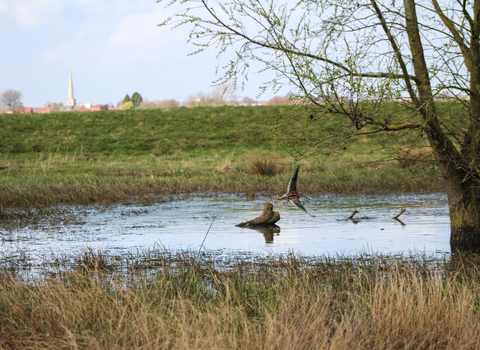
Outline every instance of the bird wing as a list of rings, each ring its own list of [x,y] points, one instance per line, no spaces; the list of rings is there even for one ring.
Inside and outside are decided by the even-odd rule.
[[[295,205],[299,208],[306,212],[308,214],[312,217],[316,217],[315,216],[309,213],[304,207],[298,199],[290,199],[290,202]]]
[[[293,191],[296,191],[296,186],[298,174],[299,168],[301,166],[298,166],[295,171],[288,185],[287,189],[287,193],[289,193]]]

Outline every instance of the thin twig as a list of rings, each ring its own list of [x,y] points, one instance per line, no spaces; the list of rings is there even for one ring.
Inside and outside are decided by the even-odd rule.
[[[398,219],[399,216],[403,214],[406,210],[405,208],[402,208],[400,212],[395,216],[394,215],[393,219]]]
[[[199,250],[195,261],[195,265],[197,264],[200,253],[206,239],[210,230],[210,228],[211,228],[216,217],[217,216],[214,216],[210,225],[202,242]]]

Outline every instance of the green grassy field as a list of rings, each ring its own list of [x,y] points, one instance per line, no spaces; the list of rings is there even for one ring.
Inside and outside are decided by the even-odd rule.
[[[41,206],[62,203],[108,203],[129,200],[152,201],[155,196],[160,195],[199,191],[215,191],[253,194],[260,192],[278,193],[283,191],[291,174],[293,160],[284,144],[275,139],[274,122],[282,107],[268,106],[262,107],[207,107],[146,110],[56,113],[39,115],[16,114],[12,115],[0,115],[0,168],[0,209],[12,206]],[[354,193],[358,192],[429,191],[442,190],[436,169],[417,165],[404,167],[393,161],[386,137],[381,135],[371,138],[360,138],[349,145],[345,151],[322,162],[312,158],[302,161],[301,182],[303,192],[311,194],[330,192]],[[263,168],[275,166],[274,176],[256,176],[252,171],[253,165],[264,162]]]

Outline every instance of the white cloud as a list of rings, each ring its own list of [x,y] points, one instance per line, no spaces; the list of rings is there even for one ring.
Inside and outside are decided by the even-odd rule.
[[[45,22],[52,18],[60,9],[62,5],[60,0],[39,0],[35,1],[27,0],[15,0],[15,4],[13,7],[13,13],[17,21],[21,26],[30,27],[35,26],[42,22]]]
[[[159,16],[156,12],[152,14],[144,13],[134,14],[126,16],[122,19],[119,28],[113,33],[110,36],[108,44],[109,46],[130,45],[140,42],[145,42],[156,38],[160,39],[161,37],[159,28],[155,25],[159,22]]]
[[[97,3],[99,1],[95,0],[79,0],[76,2],[80,5],[92,5]]]
[[[159,5],[152,13],[137,13],[123,16],[119,24],[110,34],[104,50],[99,60],[103,69],[110,69],[111,65],[138,62],[150,62],[157,61],[162,57],[170,55],[175,51],[174,47],[181,47],[184,52],[187,33],[179,29],[172,31],[168,28],[161,28],[156,25],[160,22],[168,15]]]
[[[44,52],[43,57],[44,61],[48,63],[54,63],[68,61],[72,60],[76,56],[77,46],[70,42],[62,42],[55,47]]]
[[[98,12],[89,16],[87,20],[70,28],[73,34],[68,41],[58,42],[53,46],[43,51],[42,59],[48,63],[56,63],[77,61],[94,66],[101,71],[112,71],[128,64],[133,64],[157,61],[163,57],[175,55],[179,48],[183,57],[192,49],[184,45],[189,34],[179,29],[173,31],[169,28],[161,28],[156,25],[168,15],[161,6],[154,6],[150,3],[148,7],[141,9],[144,11],[120,15],[107,15],[107,12],[103,12],[103,16],[98,16]],[[76,0],[84,2],[96,0]]]
[[[0,1],[0,11],[7,11],[8,7],[7,6],[6,1]]]

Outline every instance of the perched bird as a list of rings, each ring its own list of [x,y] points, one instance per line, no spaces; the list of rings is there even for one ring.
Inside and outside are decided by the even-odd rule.
[[[297,179],[300,165],[298,166],[295,171],[288,185],[287,189],[287,193],[276,199],[279,200],[283,200],[287,199],[293,204],[304,211],[308,214],[313,217],[316,217],[308,212],[304,207],[299,200],[300,196],[301,198],[301,193],[298,193],[296,190]]]

